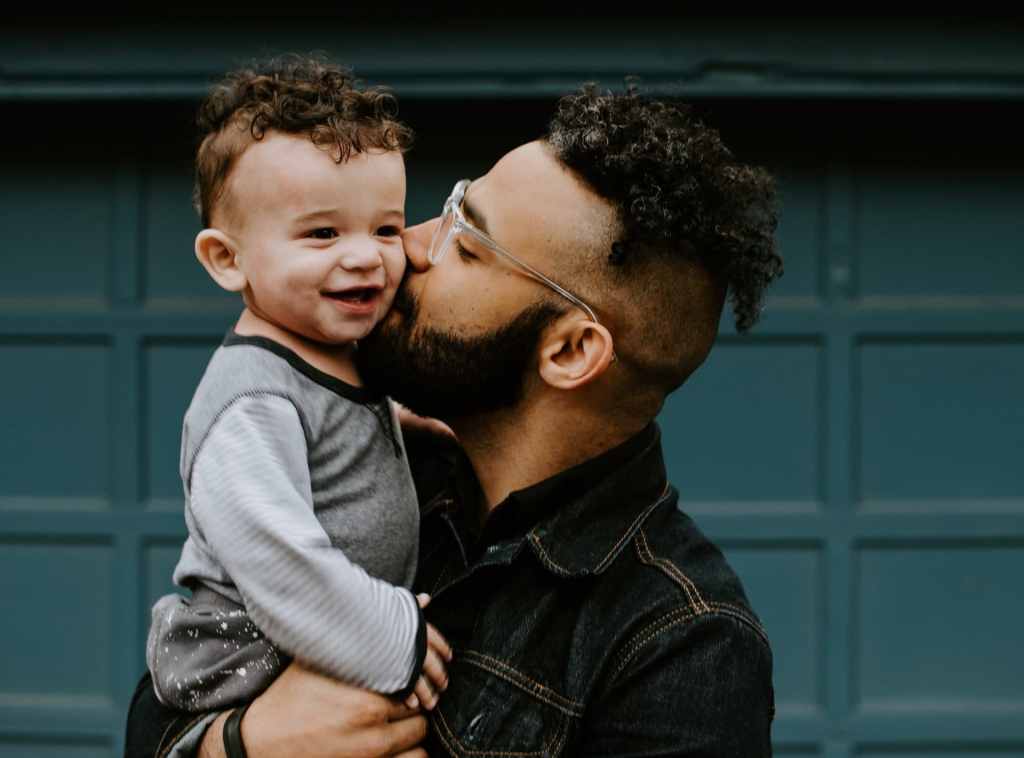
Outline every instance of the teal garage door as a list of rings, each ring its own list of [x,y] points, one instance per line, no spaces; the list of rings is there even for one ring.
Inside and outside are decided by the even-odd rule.
[[[705,367],[667,403],[661,417],[671,473],[687,511],[726,548],[773,640],[778,711],[774,732],[778,755],[835,758],[1003,758],[1024,755],[1024,658],[1020,654],[1024,560],[1024,155],[1019,144],[1022,110],[1016,98],[942,95],[911,104],[901,97],[821,99],[812,91],[763,99],[741,83],[693,95],[741,155],[773,167],[780,179],[783,215],[779,238],[787,269],[753,335],[737,336],[727,313],[717,345]],[[143,667],[142,648],[151,601],[166,591],[184,532],[177,464],[181,416],[207,359],[237,312],[237,302],[217,291],[193,259],[192,239],[199,225],[190,207],[191,119],[197,85],[117,79],[151,93],[131,99],[92,98],[87,88],[67,93],[41,75],[25,79],[40,91],[20,98],[17,77],[6,79],[5,120],[32,123],[0,149],[0,553],[0,757],[118,756],[128,698]],[[542,131],[555,85],[519,81],[506,93],[483,77],[455,97],[407,78],[403,114],[418,130],[418,146],[409,159],[409,218],[433,216],[456,178],[479,175],[504,151]]]

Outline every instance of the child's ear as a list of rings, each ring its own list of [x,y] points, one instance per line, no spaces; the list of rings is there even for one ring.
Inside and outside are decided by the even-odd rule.
[[[195,241],[195,252],[199,261],[218,285],[228,291],[241,292],[246,287],[247,279],[239,264],[234,243],[224,232],[214,228],[206,228],[199,232]]]

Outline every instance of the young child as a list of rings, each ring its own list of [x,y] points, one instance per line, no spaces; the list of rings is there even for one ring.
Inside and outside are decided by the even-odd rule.
[[[399,427],[388,399],[361,385],[351,359],[357,344],[387,311],[404,271],[404,158],[412,133],[393,118],[393,98],[377,90],[358,88],[347,72],[318,60],[293,57],[230,73],[210,94],[198,113],[203,137],[196,160],[196,203],[204,228],[194,241],[197,258],[217,284],[242,296],[245,307],[236,325],[212,357],[184,418],[180,465],[189,535],[172,578],[193,592],[190,599],[168,594],[154,605],[146,658],[159,700],[179,709],[205,712],[248,700],[266,688],[292,657],[337,679],[430,706],[446,680],[447,643],[425,621],[410,588],[416,569],[419,514]]]

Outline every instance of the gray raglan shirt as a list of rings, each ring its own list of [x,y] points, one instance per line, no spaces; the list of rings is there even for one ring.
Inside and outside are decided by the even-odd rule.
[[[420,662],[421,615],[410,588],[416,569],[419,521],[417,502],[398,424],[389,400],[320,372],[286,348],[266,338],[239,336],[232,331],[211,359],[184,419],[180,468],[185,493],[188,534],[173,580],[185,588],[202,584],[242,605],[267,638],[284,651],[341,680],[388,694],[406,688]]]

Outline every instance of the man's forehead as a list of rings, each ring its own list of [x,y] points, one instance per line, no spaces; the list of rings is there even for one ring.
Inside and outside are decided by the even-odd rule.
[[[537,140],[521,146],[504,155],[487,174],[472,183],[467,192],[465,204],[487,219],[491,236],[512,246],[514,237],[520,244],[566,243],[580,241],[599,230],[602,237],[615,222],[616,214],[611,205],[591,190],[570,170],[557,159],[549,146]]]
[[[519,196],[526,187],[543,194],[571,191],[572,179],[544,143],[537,141],[519,146],[501,157],[485,175],[474,181],[474,191],[478,192],[485,187],[495,194]],[[521,192],[512,192],[518,188]]]

